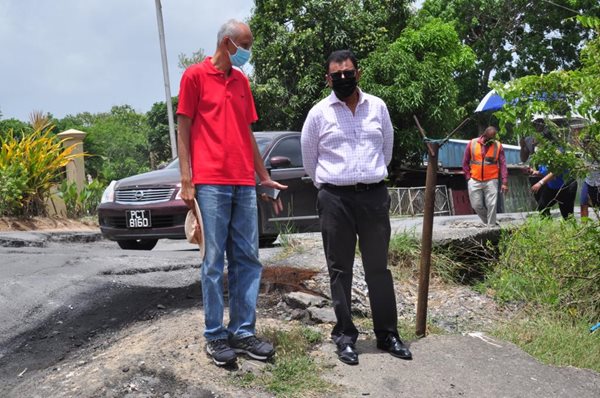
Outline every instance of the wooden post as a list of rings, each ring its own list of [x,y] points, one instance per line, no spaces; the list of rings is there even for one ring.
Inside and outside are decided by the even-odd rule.
[[[428,143],[427,145],[429,150],[426,180],[424,211],[422,230],[421,252],[420,263],[418,293],[416,320],[416,335],[423,338],[426,334],[427,311],[432,245],[433,222],[435,207],[435,194],[437,179],[437,168],[439,147],[439,143]]]
[[[428,139],[416,116],[412,115],[415,121],[419,131],[425,141],[428,151],[428,160],[426,180],[424,211],[422,235],[420,265],[416,322],[416,335],[419,337],[425,337],[426,333],[428,296],[431,261],[433,225],[433,221],[435,209],[435,196],[436,192],[438,159],[439,148],[457,131],[470,119],[466,119],[457,127],[442,141],[433,141]]]

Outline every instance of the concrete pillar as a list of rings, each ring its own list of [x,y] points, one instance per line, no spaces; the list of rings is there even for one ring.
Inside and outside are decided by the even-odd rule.
[[[75,182],[79,191],[81,191],[85,185],[86,178],[85,177],[85,169],[83,156],[79,156],[68,163],[66,168],[67,176],[67,181],[71,183]],[[63,142],[63,146],[66,148],[74,146],[73,154],[83,154],[83,140],[86,133],[75,129],[70,129],[57,135]]]

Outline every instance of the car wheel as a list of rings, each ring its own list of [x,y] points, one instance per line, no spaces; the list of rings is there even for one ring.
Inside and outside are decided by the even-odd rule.
[[[117,242],[121,249],[128,250],[152,250],[156,245],[159,239],[140,239],[138,240],[121,240],[117,241]]]
[[[277,239],[277,235],[273,235],[275,236],[260,236],[259,239],[259,247],[261,248],[268,247],[272,246],[276,239]]]

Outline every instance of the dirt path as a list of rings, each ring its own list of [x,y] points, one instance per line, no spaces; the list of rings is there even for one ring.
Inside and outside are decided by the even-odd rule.
[[[76,220],[65,218],[34,217],[30,218],[0,217],[0,231],[69,231],[92,230],[98,230],[98,224],[96,219],[92,218],[80,220]]]

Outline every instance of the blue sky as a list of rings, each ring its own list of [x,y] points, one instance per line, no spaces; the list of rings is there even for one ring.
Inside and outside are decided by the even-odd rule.
[[[87,111],[94,113],[108,111],[114,105],[130,104],[139,112],[147,112],[154,102],[164,101],[165,97],[155,4],[155,0],[0,0],[0,109],[2,119],[15,118],[26,121],[33,110],[48,112],[59,118],[69,114]],[[254,2],[249,0],[207,1],[203,0],[162,0],[167,52],[172,94],[177,94],[182,71],[177,65],[179,53],[190,54],[202,47],[207,54],[213,54],[216,44],[216,33],[221,24],[230,18],[245,20],[249,18]]]

